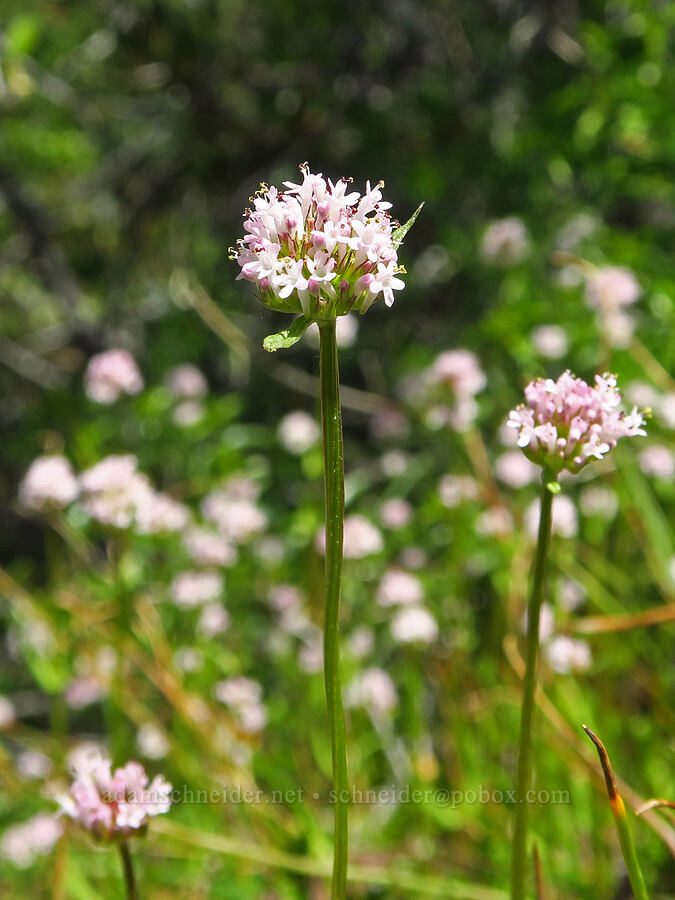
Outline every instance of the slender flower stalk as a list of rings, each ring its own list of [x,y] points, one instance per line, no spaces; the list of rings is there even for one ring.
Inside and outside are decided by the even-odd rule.
[[[539,529],[528,612],[526,647],[526,668],[523,689],[516,788],[516,804],[512,851],[511,900],[524,900],[528,865],[527,838],[529,811],[527,797],[532,781],[532,726],[535,702],[540,616],[551,536],[554,498],[561,491],[557,476],[564,471],[576,474],[593,460],[604,458],[621,438],[645,435],[643,415],[635,408],[628,414],[620,410],[622,398],[614,375],[596,375],[593,387],[566,370],[557,380],[539,379],[528,384],[525,390],[525,403],[512,410],[507,424],[518,430],[518,444],[529,459],[542,467],[542,487]]]
[[[552,507],[558,481],[545,470],[542,479],[540,518],[533,577],[527,612],[526,665],[522,699],[519,748],[516,788],[516,807],[512,851],[511,900],[521,900],[525,895],[525,883],[529,860],[527,849],[527,837],[529,806],[526,796],[532,782],[532,724],[535,704],[536,674],[539,649],[540,614],[543,598],[545,577],[551,539]]]
[[[139,900],[139,895],[137,889],[131,856],[127,840],[124,840],[119,843],[119,848],[122,864],[127,900]]]
[[[333,770],[334,838],[332,900],[345,899],[347,878],[349,789],[344,716],[340,672],[339,624],[344,532],[344,466],[336,324],[337,318],[353,311],[366,312],[381,294],[387,307],[394,303],[394,291],[403,290],[405,269],[398,263],[398,250],[422,207],[402,226],[389,216],[390,204],[382,199],[382,181],[372,187],[367,181],[364,195],[351,189],[351,178],[334,182],[310,171],[306,163],[300,166],[302,179],[300,183],[284,182],[285,191],[263,183],[244,215],[244,236],[231,251],[240,268],[239,278],[252,283],[262,304],[275,311],[299,314],[288,328],[266,337],[262,346],[270,352],[292,347],[313,322],[320,329],[320,377],[325,490],[325,546],[326,598],[324,634],[324,674]]]
[[[341,900],[345,897],[348,855],[348,824],[349,790],[344,717],[340,671],[339,622],[343,551],[344,511],[344,463],[337,346],[335,319],[320,327],[320,373],[325,493],[326,543],[325,565],[326,581],[326,599],[324,633],[324,674],[332,757],[334,792],[334,861],[332,883],[332,900]]]
[[[649,900],[644,878],[637,857],[628,822],[625,805],[617,787],[609,756],[600,738],[588,726],[582,725],[584,729],[596,747],[602,767],[611,809],[618,831],[621,848],[633,894],[636,900]]]

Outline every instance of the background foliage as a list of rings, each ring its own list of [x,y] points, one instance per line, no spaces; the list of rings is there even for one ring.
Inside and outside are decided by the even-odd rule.
[[[287,582],[302,591],[305,622],[321,623],[321,559],[313,542],[322,517],[319,447],[294,455],[281,446],[276,428],[284,413],[299,409],[315,414],[317,350],[308,340],[278,357],[262,352],[261,338],[281,325],[236,280],[226,249],[240,235],[242,210],[259,183],[292,179],[301,160],[327,175],[385,180],[395,213],[405,220],[422,199],[426,205],[401,254],[410,275],[392,311],[378,303],[360,322],[356,341],[342,352],[349,512],[364,514],[385,534],[382,550],[347,563],[344,616],[347,681],[367,666],[383,667],[395,684],[399,703],[384,719],[355,707],[350,716],[350,764],[357,786],[508,790],[513,781],[519,695],[517,650],[532,542],[521,526],[536,485],[515,489],[494,479],[500,426],[528,378],[572,367],[584,378],[607,366],[657,404],[648,442],[673,449],[673,424],[658,406],[672,396],[675,198],[672,176],[675,5],[644,2],[438,2],[244,3],[233,0],[3,1],[0,52],[0,356],[2,452],[2,652],[0,687],[18,713],[1,737],[0,825],[4,829],[52,806],[49,785],[65,776],[67,751],[85,739],[107,742],[116,762],[135,755],[176,784],[204,790],[226,783],[326,794],[329,766],[315,630],[285,633],[267,599],[272,586]],[[617,513],[579,514],[575,532],[554,542],[552,603],[573,583],[584,602],[573,611],[556,605],[555,631],[587,639],[593,663],[578,673],[544,669],[537,783],[549,790],[570,790],[571,803],[539,807],[533,824],[550,889],[561,896],[626,897],[617,842],[582,720],[601,733],[620,775],[641,798],[672,795],[672,623],[620,630],[602,616],[631,615],[674,603],[673,477],[654,478],[628,446],[601,480],[618,498]],[[168,585],[190,563],[178,537],[104,531],[75,508],[55,517],[28,516],[16,503],[18,484],[32,459],[44,452],[63,452],[80,472],[111,453],[133,453],[154,483],[197,510],[201,497],[236,473],[256,484],[274,543],[245,542],[225,576],[229,628],[216,638],[199,635],[196,612],[171,605]],[[277,854],[328,859],[330,809],[311,799],[303,803],[178,805],[139,846],[145,896],[157,898],[290,898],[326,895],[316,871]],[[354,887],[354,896],[502,896],[508,867],[509,804],[398,804],[356,805],[353,815],[353,859],[376,872]],[[116,857],[75,834],[25,869],[0,859],[0,888],[9,896],[121,897]],[[410,388],[441,350],[471,348],[488,376],[475,424],[464,434],[440,426]],[[633,344],[612,349],[562,253],[632,269],[642,287]],[[372,600],[382,576],[394,563],[415,568],[440,636],[428,647],[396,643],[389,627],[393,612]],[[90,401],[81,386],[89,356],[116,345],[134,352],[147,387],[107,408]],[[261,736],[243,735],[212,691],[217,680],[240,673],[261,682],[269,722]],[[666,816],[633,823],[639,855],[655,897],[673,886]],[[528,259],[503,268],[481,257],[481,239],[488,222],[518,215],[531,235]],[[199,366],[210,384],[200,420],[178,425],[165,373],[183,361]],[[108,646],[119,658],[99,700],[78,711],[63,700],[68,686]],[[570,345],[562,360],[545,359],[531,336],[535,325],[562,325]],[[160,727],[169,745],[160,761],[143,758],[136,733],[147,722]],[[385,530],[379,518],[384,499],[409,500],[415,514],[401,529]],[[438,489],[447,474],[475,478],[476,495],[454,505]],[[28,778],[19,763],[26,750],[46,755],[50,773]],[[374,642],[364,660],[354,650],[354,632],[367,626]],[[175,655],[186,647],[201,654],[196,671],[181,671]],[[483,516],[494,510],[514,524],[496,529]],[[576,505],[586,481],[565,488]],[[386,411],[401,427],[382,431]]]

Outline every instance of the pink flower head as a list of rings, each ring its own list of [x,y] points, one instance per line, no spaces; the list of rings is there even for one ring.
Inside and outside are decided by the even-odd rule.
[[[114,403],[122,393],[133,395],[138,393],[143,389],[144,383],[135,361],[131,354],[127,351],[122,349],[113,349],[93,356],[90,360],[85,373],[85,391],[90,398],[96,402],[107,405]]]
[[[596,311],[602,329],[610,344],[615,347],[626,347],[630,342],[635,326],[633,318],[625,312],[626,308],[636,302],[641,294],[641,288],[632,272],[628,268],[613,266],[607,266],[594,269],[587,275],[586,298],[589,306]]]
[[[526,402],[510,412],[508,426],[518,430],[518,444],[530,460],[544,467],[554,475],[565,469],[575,474],[593,459],[602,459],[622,437],[644,435],[644,419],[635,406],[628,415],[620,409],[622,397],[617,388],[616,376],[608,374],[595,376],[595,385],[591,386],[567,370],[555,382],[551,379],[536,379],[525,388]]]
[[[19,487],[19,500],[22,506],[36,510],[42,510],[65,507],[75,500],[79,493],[79,487],[71,466],[68,460],[61,456],[54,455],[39,457],[33,461]]]
[[[77,763],[73,770],[73,782],[68,792],[57,799],[63,813],[97,837],[102,839],[128,835],[146,827],[150,817],[168,812],[171,802],[171,785],[161,776],[156,776],[151,782],[140,763],[132,761],[112,772],[110,759],[98,753],[92,752]]]
[[[397,249],[400,242],[395,240],[395,224],[387,211],[392,205],[382,201],[381,183],[372,188],[367,183],[365,195],[349,190],[350,180],[343,178],[335,183],[311,172],[306,163],[299,167],[303,177],[301,183],[285,182],[285,192],[263,184],[253,201],[253,208],[245,211],[244,235],[232,252],[241,269],[239,277],[255,284],[263,304],[280,311],[299,312],[321,319],[344,315],[354,308],[364,313],[381,293],[388,307],[394,302],[394,292],[405,287],[400,275],[404,270],[397,264]]]
[[[593,270],[587,277],[587,298],[589,305],[593,308],[609,311],[621,307],[631,305],[639,299],[641,292],[641,288],[634,275],[630,270],[624,267],[610,266],[605,266]]]
[[[514,265],[522,261],[528,256],[530,249],[529,235],[523,222],[517,217],[508,217],[491,222],[482,237],[481,246],[481,255],[487,263],[506,267]]]

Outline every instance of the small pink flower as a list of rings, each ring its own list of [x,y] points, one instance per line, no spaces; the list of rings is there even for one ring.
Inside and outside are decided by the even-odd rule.
[[[675,456],[670,449],[662,445],[655,444],[642,451],[639,455],[638,459],[640,467],[644,474],[666,480],[672,479],[675,474]]]
[[[112,772],[110,759],[100,754],[91,753],[79,760],[73,772],[73,782],[68,792],[57,798],[62,812],[98,838],[110,838],[116,835],[126,836],[145,827],[151,817],[168,812],[171,804],[171,785],[161,776],[157,776],[150,782],[142,766],[137,762],[130,762]]]
[[[392,498],[384,502],[380,510],[380,516],[383,526],[391,530],[396,530],[405,527],[411,520],[413,516],[413,508],[409,502],[400,498]]]
[[[585,642],[562,635],[558,635],[544,646],[544,653],[552,669],[559,674],[566,674],[572,671],[582,671],[589,668],[592,663],[592,656],[590,646]]]
[[[535,466],[517,450],[510,450],[503,453],[495,462],[495,472],[500,481],[513,488],[520,488],[534,481],[537,471]]]
[[[555,382],[551,379],[539,379],[530,383],[525,389],[526,403],[511,411],[507,425],[518,430],[518,444],[530,460],[556,474],[564,470],[577,474],[591,459],[602,459],[622,437],[645,435],[643,416],[635,408],[628,414],[619,409],[622,398],[613,375],[596,376],[594,387],[575,377],[568,369]]]
[[[403,288],[402,270],[397,263],[397,244],[394,240],[394,224],[387,210],[392,205],[383,201],[379,183],[374,189],[367,183],[365,195],[348,189],[349,181],[343,178],[334,183],[320,174],[312,174],[306,164],[300,167],[303,178],[299,183],[285,182],[283,191],[263,185],[245,214],[244,235],[232,252],[241,269],[239,277],[256,284],[263,303],[273,308],[312,315],[329,308],[333,315],[343,316],[353,309],[364,312],[381,293],[387,306],[392,306],[395,291]]]
[[[431,613],[426,608],[419,606],[401,608],[394,617],[391,623],[391,631],[395,640],[400,643],[414,643],[425,644],[432,643],[438,637],[438,625]]]
[[[549,359],[558,359],[565,356],[567,352],[569,343],[566,332],[560,326],[552,325],[542,325],[535,328],[531,334],[531,338],[536,351],[542,356]]]
[[[593,270],[587,277],[587,299],[590,306],[594,308],[606,310],[631,305],[639,299],[641,292],[641,288],[634,275],[629,269],[623,267],[605,266]]]
[[[216,571],[202,570],[204,571],[188,571],[178,574],[171,583],[170,591],[173,602],[180,608],[192,608],[218,599],[223,594],[224,584],[222,576]]]
[[[598,315],[600,326],[612,346],[620,348],[625,347],[630,343],[635,325],[633,318],[625,312],[625,308],[635,303],[641,295],[641,288],[632,272],[627,268],[611,266],[607,266],[594,269],[587,275],[586,290],[587,303]]]
[[[39,856],[43,856],[49,853],[63,832],[63,825],[54,815],[39,813],[27,821],[13,825],[6,829],[0,838],[0,857],[7,860],[18,868],[25,869],[31,866]]]
[[[398,695],[393,682],[388,673],[381,669],[373,667],[358,674],[349,685],[346,692],[346,701],[348,706],[357,707],[365,707],[374,715],[382,716],[391,713],[398,703]]]
[[[412,605],[421,603],[424,598],[424,591],[423,586],[419,578],[401,569],[391,569],[385,573],[376,591],[376,599],[380,606],[405,605]]]
[[[482,238],[481,245],[481,254],[484,260],[488,263],[504,267],[512,266],[524,260],[530,252],[530,244],[528,232],[522,220],[514,216],[494,221],[487,228]]]
[[[185,531],[182,538],[183,544],[188,554],[194,562],[201,566],[221,566],[225,567],[233,565],[237,560],[237,552],[234,546],[226,539],[217,533],[201,527],[193,526]]]
[[[128,351],[121,349],[113,349],[93,356],[90,360],[85,373],[85,391],[90,398],[96,402],[107,405],[114,403],[122,393],[133,395],[137,394],[143,389],[144,383],[134,359]]]
[[[64,507],[71,503],[79,495],[79,487],[71,466],[68,460],[61,455],[37,457],[30,466],[19,487],[19,502],[26,508],[37,510],[44,510]]]
[[[167,373],[166,380],[167,387],[175,397],[183,399],[202,399],[208,392],[208,385],[202,372],[194,365],[186,363],[173,368]]]
[[[320,430],[315,418],[305,411],[298,410],[289,413],[283,417],[278,427],[278,436],[281,444],[290,454],[301,455],[317,443],[320,436]]]

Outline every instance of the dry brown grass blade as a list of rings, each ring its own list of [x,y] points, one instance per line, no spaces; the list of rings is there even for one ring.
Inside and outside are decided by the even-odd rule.
[[[646,802],[635,811],[636,816],[641,816],[646,812],[653,809],[663,809],[671,820],[675,822],[675,816],[669,811],[675,808],[675,801],[661,798],[652,798]]]
[[[591,616],[578,619],[573,623],[572,632],[580,634],[588,634],[611,633],[675,621],[675,603],[665,605],[648,609],[635,614],[626,614]]]

